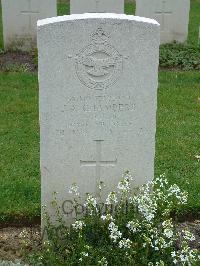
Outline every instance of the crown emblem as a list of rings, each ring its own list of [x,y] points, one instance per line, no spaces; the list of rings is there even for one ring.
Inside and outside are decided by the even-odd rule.
[[[108,37],[107,33],[104,32],[102,28],[98,28],[95,33],[92,34],[92,39],[94,43],[98,44],[102,44],[108,41],[109,35]]]

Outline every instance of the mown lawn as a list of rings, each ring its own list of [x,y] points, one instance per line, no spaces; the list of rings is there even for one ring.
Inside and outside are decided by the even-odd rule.
[[[0,72],[0,203],[0,221],[23,217],[34,217],[40,215],[40,184],[39,161],[39,136],[38,113],[38,90],[37,75],[29,73],[6,73]],[[197,216],[200,215],[200,164],[194,155],[200,155],[200,76],[199,72],[177,72],[161,71],[159,77],[157,127],[155,171],[156,175],[165,172],[169,178],[171,183],[176,183],[189,192],[189,201],[187,206],[181,212]],[[197,45],[198,33],[198,27],[200,20],[200,0],[193,0],[191,4],[189,41]],[[69,5],[59,4],[58,9],[58,15],[69,14]],[[126,13],[130,14],[134,12],[134,7],[130,4],[126,4]],[[4,48],[2,47],[2,27],[0,27],[0,49]]]

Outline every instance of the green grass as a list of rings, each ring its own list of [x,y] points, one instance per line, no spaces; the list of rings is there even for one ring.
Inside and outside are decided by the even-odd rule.
[[[200,164],[195,157],[195,155],[200,155],[200,143],[199,139],[200,125],[200,76],[198,72],[161,72],[159,76],[158,104],[157,121],[156,163],[155,165],[156,175],[165,172],[170,179],[171,183],[176,183],[189,192],[189,201],[185,211],[186,212],[200,215]]]
[[[0,221],[16,218],[22,216],[32,217],[40,215],[40,186],[39,163],[39,138],[38,115],[38,87],[36,75],[28,73],[10,73],[8,74],[0,73],[0,119],[1,123],[0,138],[0,204]],[[174,181],[189,192],[189,202],[185,209],[186,212],[196,215],[200,210],[200,164],[194,156],[200,154],[200,143],[199,139],[200,125],[200,101],[197,100],[200,95],[200,76],[198,72],[160,72],[159,78],[158,103],[157,138],[156,151],[156,174],[166,172],[172,184]]]
[[[198,43],[199,28],[200,24],[200,0],[191,0],[190,17],[189,30],[188,41],[195,45],[199,44]]]
[[[22,215],[31,216],[39,215],[40,209],[40,195],[39,164],[39,142],[38,109],[38,92],[37,77],[34,75],[26,73],[14,73],[6,74],[0,73],[0,92],[1,96],[0,101],[0,120],[1,122],[0,131],[0,200],[1,204],[0,209],[0,220],[7,219],[11,214],[15,217]]]

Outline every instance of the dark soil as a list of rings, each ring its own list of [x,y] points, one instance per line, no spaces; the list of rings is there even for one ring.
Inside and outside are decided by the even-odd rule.
[[[36,52],[32,52],[30,53],[26,52],[14,51],[10,51],[0,54],[0,71],[7,72],[11,71],[14,72],[26,72],[28,71],[33,72],[37,72],[37,57]]]
[[[41,230],[39,226],[35,227],[26,227],[20,228],[10,227],[2,229],[0,229],[0,260],[10,261],[14,261],[17,259],[21,259],[23,256],[24,252],[24,248],[26,248],[26,251],[30,252],[33,250],[40,248],[41,242],[41,233],[40,235]]]

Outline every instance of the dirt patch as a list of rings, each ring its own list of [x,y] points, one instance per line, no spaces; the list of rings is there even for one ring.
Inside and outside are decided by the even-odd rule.
[[[37,227],[32,227],[16,228],[10,227],[2,229],[0,229],[0,259],[8,261],[14,261],[17,259],[21,259],[24,253],[23,249],[26,245],[27,250],[31,252],[33,250],[40,248],[41,242],[41,229],[38,225]]]
[[[29,52],[31,53],[26,52],[14,51],[16,52],[10,51],[0,54],[0,71],[7,72],[11,71],[14,72],[26,72],[28,71],[37,73],[37,56],[35,52]]]

